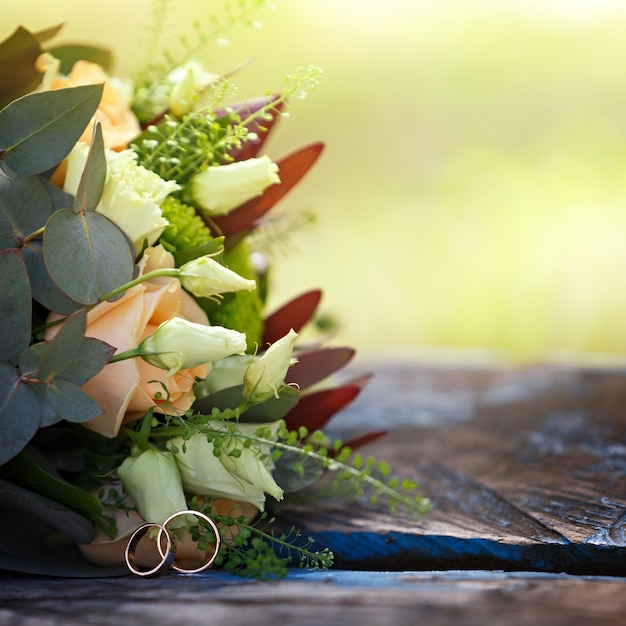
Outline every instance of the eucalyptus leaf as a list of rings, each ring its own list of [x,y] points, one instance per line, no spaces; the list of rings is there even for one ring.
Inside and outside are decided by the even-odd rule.
[[[16,364],[20,355],[29,345],[31,332],[31,309],[32,305],[30,284],[26,267],[19,251],[14,249],[0,251],[0,309],[2,317],[0,324],[0,362],[12,365]]]
[[[23,378],[32,378],[37,376],[39,371],[41,359],[45,353],[47,347],[46,342],[38,342],[40,343],[35,343],[28,347],[20,356],[18,365]]]
[[[13,100],[33,90],[40,83],[41,73],[36,70],[36,61],[41,52],[40,42],[37,36],[20,26],[6,39],[0,43],[0,108],[4,106]]]
[[[14,171],[24,174],[34,174],[44,172],[59,163],[70,151],[81,135],[97,109],[102,93],[103,85],[86,85],[77,87],[32,93],[13,101],[0,111],[0,155]]]
[[[105,71],[109,71],[112,67],[113,63],[113,55],[110,49],[84,44],[63,44],[47,48],[48,50],[56,59],[60,60],[60,72],[66,75],[70,73],[74,64],[78,61],[87,61],[101,66]]]
[[[96,123],[92,140],[73,204],[72,209],[77,213],[83,211],[91,211],[95,210],[101,198],[105,183],[107,170],[102,129],[100,124]]]
[[[100,416],[103,412],[101,408],[96,401],[87,394],[78,386],[73,383],[63,380],[55,380],[46,387],[46,398],[50,406],[59,416],[68,421],[75,423],[81,423],[90,421]]]
[[[39,376],[40,380],[47,382],[57,378],[61,378],[66,370],[70,367],[79,353],[84,337],[86,326],[86,312],[82,311],[67,318],[61,326],[54,339],[47,342],[46,349],[40,363]]]
[[[46,226],[43,251],[45,264],[53,280],[69,297],[83,304],[95,304],[99,298],[133,279],[134,259],[128,239],[107,217],[95,212],[75,213],[71,210],[63,209],[54,213]]]
[[[43,256],[42,240],[37,239],[29,241],[23,248],[23,255],[29,274],[33,298],[47,309],[63,315],[69,315],[83,306],[69,297],[59,288],[49,275]]]
[[[36,177],[16,175],[9,179],[0,175],[0,249],[20,247],[23,243],[24,239],[35,233],[45,225],[53,210],[50,196],[44,184]]]
[[[41,410],[41,403],[40,396],[29,386],[24,383],[21,379],[19,370],[4,364],[0,364],[0,466],[20,452],[28,443],[36,432],[40,424]]]
[[[5,479],[39,494],[44,495],[56,502],[69,507],[93,521],[97,520],[104,512],[104,508],[99,499],[67,481],[44,467],[36,461],[34,453],[36,450],[29,446],[0,468],[0,476]]]
[[[73,360],[69,368],[65,369],[62,379],[80,386],[97,374],[109,361],[115,352],[116,348],[100,340],[85,336],[79,352]]]
[[[47,178],[40,174],[37,177],[40,181],[49,197],[53,211],[54,211],[64,208],[71,208],[73,201],[73,197],[71,194],[67,193],[55,185],[50,182]]]

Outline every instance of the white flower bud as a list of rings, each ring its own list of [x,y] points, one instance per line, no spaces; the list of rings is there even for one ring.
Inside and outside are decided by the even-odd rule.
[[[247,201],[262,194],[268,186],[281,182],[278,173],[278,166],[266,156],[260,157],[218,166],[211,166],[195,175],[190,181],[187,192],[192,202],[196,204],[209,215],[213,216],[226,214]]]
[[[283,385],[288,368],[293,363],[292,356],[294,344],[298,335],[292,328],[289,333],[273,344],[258,358],[249,365],[244,375],[244,396],[249,402],[256,403],[262,402],[272,397],[278,397],[278,388]]]
[[[246,338],[245,334],[218,326],[211,326],[190,322],[179,317],[173,317],[160,325],[155,332],[144,339],[139,346],[143,359],[154,366],[169,370],[169,376],[183,369],[190,369],[204,363],[209,363],[233,354],[243,354],[246,349]]]
[[[172,87],[169,97],[169,106],[172,113],[179,117],[193,110],[199,90],[211,83],[219,78],[219,76],[205,71],[201,64],[196,61],[188,61],[187,63],[174,69],[166,76],[166,80]]]
[[[216,294],[245,290],[251,291],[256,288],[256,282],[244,278],[208,256],[204,256],[195,259],[179,267],[179,278],[184,288],[197,297],[209,297]]]
[[[179,473],[177,464],[171,452],[163,452],[152,449],[148,449],[135,456],[127,457],[117,469],[117,473],[125,489],[135,501],[139,513],[146,522],[161,524],[170,516],[187,508],[181,477]],[[184,525],[184,520],[179,520],[179,525]]]

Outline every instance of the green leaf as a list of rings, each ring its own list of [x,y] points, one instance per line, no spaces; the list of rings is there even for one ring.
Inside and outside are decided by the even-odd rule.
[[[60,68],[60,72],[66,75],[70,73],[74,64],[78,61],[82,60],[94,63],[102,67],[105,71],[109,71],[112,67],[113,63],[113,55],[110,49],[83,44],[64,44],[48,48],[48,51],[61,62]]]
[[[103,85],[86,85],[71,88],[33,93],[13,101],[0,111],[0,152],[9,167],[21,174],[34,174],[44,172],[59,163],[70,151],[81,135],[97,109],[102,93]]]
[[[49,471],[36,462],[33,456],[34,450],[30,447],[18,454],[0,469],[0,476],[16,484],[33,491],[72,509],[93,521],[97,520],[105,511],[100,500]]]
[[[298,402],[300,397],[299,390],[286,386],[281,389],[279,398],[272,397],[264,402],[249,407],[239,418],[240,422],[268,423],[283,418]],[[222,411],[228,408],[233,409],[240,405],[243,400],[243,385],[231,386],[197,400],[194,404],[194,409],[201,413],[210,414],[212,409],[216,408]]]
[[[201,256],[208,255],[215,255],[223,248],[224,242],[224,237],[215,237],[215,238],[201,246],[191,249],[183,250],[174,252],[175,264],[177,268],[184,264]],[[218,255],[213,257],[218,261],[222,258]]]
[[[31,388],[22,382],[18,369],[0,363],[0,466],[17,454],[27,445],[38,429],[42,412],[40,396]]]
[[[33,90],[40,83],[41,73],[36,70],[35,63],[38,57],[42,52],[39,39],[32,33],[20,26],[6,39],[0,43],[0,107],[3,107],[13,100]]]
[[[97,212],[77,213],[63,209],[53,214],[46,226],[43,251],[45,263],[52,279],[69,297],[83,304],[95,304],[99,298],[131,280],[134,272],[134,259],[128,239],[110,220]]]
[[[86,326],[86,312],[82,311],[67,318],[54,339],[47,342],[46,348],[39,367],[39,380],[46,382],[63,377],[64,372],[70,367],[79,353],[84,337]]]
[[[56,414],[65,420],[76,423],[83,423],[94,419],[100,416],[103,412],[101,408],[96,401],[74,384],[63,380],[55,380],[46,387],[46,398],[50,406]]]
[[[76,213],[95,210],[101,198],[106,178],[107,169],[104,149],[104,145],[101,125],[96,123],[92,140],[73,204],[72,208]]]
[[[0,251],[0,309],[1,313],[0,330],[0,362],[13,365],[17,363],[20,355],[29,345],[31,332],[31,295],[30,284],[25,265],[18,250],[10,249],[8,250]]]
[[[308,486],[318,481],[322,476],[324,472],[323,468],[319,460],[288,450],[283,452],[276,462],[272,475],[277,484],[287,493],[295,492]]]
[[[109,361],[115,352],[116,348],[100,340],[89,337],[85,337],[80,350],[69,367],[63,372],[63,380],[73,383],[80,386],[97,374]]]

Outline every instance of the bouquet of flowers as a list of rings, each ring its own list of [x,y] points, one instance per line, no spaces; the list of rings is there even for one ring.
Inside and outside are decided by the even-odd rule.
[[[94,46],[49,46],[59,27],[36,33],[20,27],[0,44],[0,507],[5,545],[0,546],[0,569],[76,576],[126,572],[149,575],[171,568],[195,572],[215,562],[231,572],[260,577],[284,575],[291,560],[308,567],[329,567],[333,555],[292,533],[273,533],[268,494],[274,502],[331,474],[337,490],[352,484],[354,495],[388,495],[390,504],[423,513],[429,504],[414,492],[416,485],[392,476],[386,463],[362,459],[353,449],[382,435],[370,432],[350,442],[332,441],[320,430],[333,414],[357,396],[365,378],[320,388],[320,383],[351,360],[354,350],[298,343],[298,332],[314,318],[321,292],[307,292],[268,315],[265,310],[269,280],[263,246],[271,245],[268,225],[281,222],[268,212],[303,177],[322,152],[322,144],[309,145],[274,163],[262,148],[291,98],[316,85],[319,69],[303,69],[287,79],[284,92],[229,104],[231,78],[210,73],[192,57],[144,68],[133,82],[110,76],[110,52]],[[76,557],[53,558],[69,546]]]

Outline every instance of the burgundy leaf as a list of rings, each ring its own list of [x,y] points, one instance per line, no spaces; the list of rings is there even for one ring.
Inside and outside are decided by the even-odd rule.
[[[285,380],[290,383],[292,382],[297,383],[300,389],[303,390],[328,376],[338,370],[349,362],[355,354],[355,350],[351,348],[340,347],[338,348],[325,348],[308,352],[297,353],[296,355],[298,362],[290,366]]]
[[[258,139],[245,141],[239,148],[234,148],[229,151],[229,156],[236,161],[243,161],[257,156],[275,125],[279,118],[281,113],[285,106],[285,102],[279,102],[267,111],[265,114],[270,119],[262,119],[256,118],[246,125],[249,132],[255,134]],[[251,99],[245,102],[234,104],[228,108],[244,120],[268,105],[280,99],[280,94],[274,94],[270,96],[264,96]],[[226,114],[227,110],[219,111],[216,111],[216,117],[220,117],[221,114]]]
[[[287,334],[292,327],[297,332],[312,318],[321,298],[321,290],[312,290],[301,295],[290,301],[270,315],[266,319],[262,344],[273,343]]]
[[[228,237],[241,231],[248,231],[258,224],[259,220],[271,209],[295,186],[314,164],[322,152],[324,145],[320,143],[315,143],[304,147],[278,161],[280,182],[267,188],[262,195],[252,199],[225,215],[210,218],[218,233]]]
[[[311,432],[322,428],[334,414],[345,407],[353,401],[361,391],[360,386],[346,385],[309,394],[301,397],[298,403],[284,418],[289,430],[297,430],[300,426],[304,426]]]

